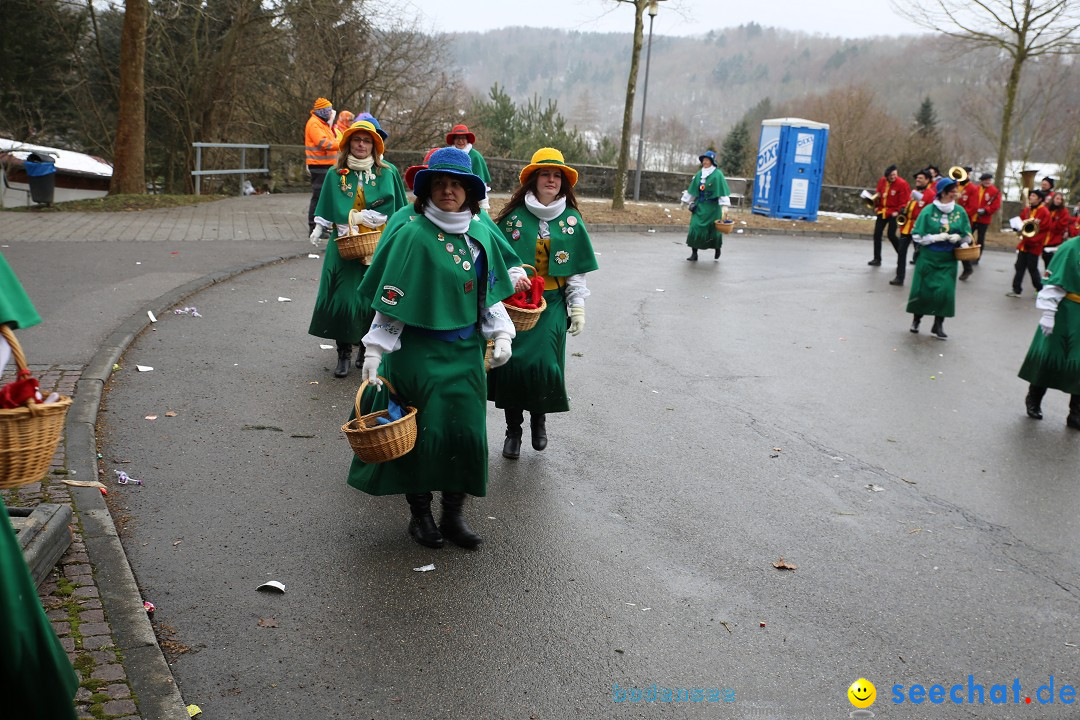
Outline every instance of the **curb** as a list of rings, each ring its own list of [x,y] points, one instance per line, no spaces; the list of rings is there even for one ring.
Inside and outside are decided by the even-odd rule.
[[[71,487],[71,496],[81,522],[83,538],[99,590],[101,599],[143,720],[189,720],[189,715],[142,604],[143,598],[103,496],[97,488]],[[104,342],[87,365],[80,378],[64,428],[69,470],[81,478],[97,479],[97,443],[95,426],[103,388],[112,372],[112,368],[133,341],[150,324],[146,310],[162,316],[170,308],[200,291],[249,271],[306,256],[308,250],[290,255],[269,257],[209,274],[163,294],[122,323]]]

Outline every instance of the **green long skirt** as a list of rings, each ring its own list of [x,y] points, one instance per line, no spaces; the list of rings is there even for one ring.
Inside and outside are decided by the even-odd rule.
[[[1057,389],[1073,395],[1080,395],[1080,304],[1063,298],[1058,305],[1053,333],[1047,337],[1043,335],[1041,328],[1037,329],[1018,376],[1036,386]]]
[[[348,484],[371,495],[382,495],[444,491],[482,496],[486,494],[488,462],[483,356],[485,341],[478,332],[468,339],[447,342],[406,329],[401,337],[401,349],[383,356],[379,374],[390,381],[402,406],[416,406],[418,430],[415,448],[401,458],[381,464],[365,464],[354,455],[348,477]],[[369,386],[363,394],[361,409],[365,414],[386,408],[388,395],[385,388],[376,389]]]
[[[368,330],[375,314],[369,308],[365,308],[358,291],[359,286],[368,268],[358,260],[345,260],[339,255],[335,240],[331,239],[328,243],[325,251],[318,293],[308,331],[310,335],[357,345]]]
[[[723,242],[723,235],[716,228],[714,222],[722,218],[722,206],[716,203],[704,203],[696,206],[691,218],[686,244],[692,248],[699,249],[721,249]]]
[[[0,501],[0,698],[0,702],[11,716],[31,720],[55,720],[76,718],[73,699],[79,685],[78,679],[39,601],[35,587],[4,505]]]
[[[565,387],[565,357],[567,326],[566,302],[561,289],[543,292],[547,305],[533,329],[518,332],[512,344],[512,357],[506,365],[493,369],[488,375],[488,400],[493,401],[498,408],[521,408],[532,413],[553,413],[569,411],[569,405]]]
[[[944,317],[954,317],[957,275],[957,263],[952,252],[934,251],[924,247],[918,254],[906,311],[918,315],[930,315]]]

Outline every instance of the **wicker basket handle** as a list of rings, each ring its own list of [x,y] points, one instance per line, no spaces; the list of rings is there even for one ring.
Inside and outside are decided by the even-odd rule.
[[[531,265],[522,263],[520,267],[521,267],[527,271],[530,270],[532,271],[532,275],[534,276],[538,275],[536,269]],[[529,272],[526,272],[527,277]]]
[[[361,417],[362,413],[360,407],[361,400],[364,389],[369,385],[369,381],[366,378],[359,386],[356,396],[354,406],[357,418]],[[396,395],[396,392],[393,387],[385,377],[378,375],[378,379],[382,380],[383,384],[388,390],[391,395]]]
[[[0,333],[8,343],[11,348],[12,355],[15,361],[19,371],[28,371],[28,367],[26,361],[24,353],[11,328],[5,323],[0,326]]]

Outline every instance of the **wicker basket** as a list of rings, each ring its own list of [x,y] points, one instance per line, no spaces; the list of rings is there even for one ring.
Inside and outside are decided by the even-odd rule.
[[[48,470],[59,441],[68,409],[72,403],[71,397],[61,396],[57,403],[39,404],[31,400],[23,407],[11,409],[0,409],[0,489],[8,489],[42,480]],[[10,345],[18,370],[28,370],[22,349],[11,330],[6,325],[0,325],[0,332]]]
[[[381,235],[381,229],[346,235],[336,238],[338,253],[343,260],[354,260],[371,257],[374,253]]]
[[[542,296],[540,306],[538,309],[531,309],[516,307],[512,305],[504,303],[504,306],[517,331],[526,331],[532,329],[537,323],[541,315],[547,307],[546,301]],[[531,265],[523,264],[522,267],[532,271],[535,277],[536,271]]]
[[[722,219],[714,221],[715,228],[722,234],[729,234],[734,228],[735,224],[734,220],[728,219]]]
[[[357,392],[355,402],[356,417],[341,427],[358,459],[368,464],[378,464],[399,458],[411,451],[415,445],[417,434],[417,408],[410,406],[406,406],[406,414],[398,420],[385,424],[377,424],[376,417],[389,418],[388,411],[383,410],[361,416],[360,403],[363,392],[369,383],[366,379],[361,384]],[[393,394],[394,390],[388,381],[380,376],[388,391]]]
[[[966,248],[957,247],[953,249],[954,258],[959,261],[965,261],[969,262],[979,260],[981,253],[981,246],[974,244]]]

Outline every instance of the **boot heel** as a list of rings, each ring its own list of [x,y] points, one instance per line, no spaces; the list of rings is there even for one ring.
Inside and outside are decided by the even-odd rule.
[[[470,529],[463,519],[463,507],[465,499],[465,493],[453,493],[443,492],[442,497],[443,512],[440,527],[442,535],[456,545],[468,549],[475,549],[483,543],[482,538]]]
[[[546,416],[540,413],[531,415],[530,419],[531,433],[531,440],[533,449],[537,451],[543,451],[547,445],[546,422]]]

